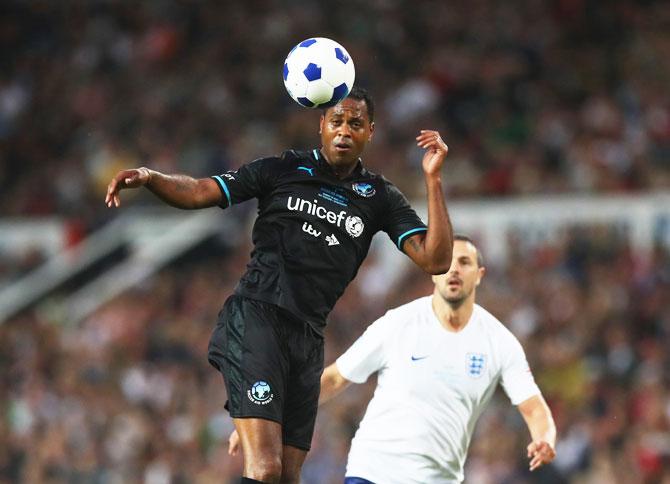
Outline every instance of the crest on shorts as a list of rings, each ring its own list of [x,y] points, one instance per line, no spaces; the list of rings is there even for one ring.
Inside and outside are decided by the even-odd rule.
[[[366,198],[369,198],[375,195],[376,191],[374,187],[371,184],[362,182],[352,183],[352,189],[359,195]]]
[[[258,405],[265,405],[271,402],[274,396],[271,389],[270,385],[265,381],[260,380],[260,381],[255,382],[247,392],[247,395],[250,401]]]
[[[486,364],[486,355],[479,353],[467,353],[466,358],[466,367],[468,375],[472,378],[477,378],[481,377],[485,370]]]

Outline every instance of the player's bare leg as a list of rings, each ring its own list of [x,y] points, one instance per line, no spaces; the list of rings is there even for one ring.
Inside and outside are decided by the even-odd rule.
[[[268,483],[279,483],[282,476],[282,429],[280,424],[269,420],[254,418],[235,418],[233,420],[240,439],[244,460],[243,476],[249,478]]]
[[[302,466],[307,455],[307,451],[291,446],[285,445],[283,448],[283,452],[281,484],[299,484]]]

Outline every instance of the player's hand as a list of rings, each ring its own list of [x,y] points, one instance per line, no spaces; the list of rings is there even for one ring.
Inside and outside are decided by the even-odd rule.
[[[150,170],[144,167],[120,171],[110,182],[108,186],[105,201],[106,205],[109,207],[120,207],[120,200],[119,193],[121,189],[130,188],[136,188],[147,184],[151,177]]]
[[[527,455],[530,460],[529,467],[530,471],[533,471],[540,467],[553,461],[556,455],[555,451],[551,444],[545,441],[533,441],[527,447]]]
[[[237,431],[233,430],[229,437],[229,441],[228,454],[232,456],[238,455],[237,454],[239,450],[239,436]]]
[[[440,171],[448,151],[448,147],[441,138],[439,132],[432,130],[421,130],[416,139],[419,147],[426,149],[422,162],[422,166],[425,173],[431,175],[438,174]]]

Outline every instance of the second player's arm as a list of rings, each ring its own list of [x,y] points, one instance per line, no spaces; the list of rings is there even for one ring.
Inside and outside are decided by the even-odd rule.
[[[536,395],[524,401],[517,406],[526,423],[531,435],[532,441],[527,447],[527,451],[530,461],[529,465],[531,472],[539,467],[552,461],[555,457],[556,427],[550,409],[541,395]]]
[[[451,264],[453,245],[453,229],[446,205],[441,176],[441,169],[445,158],[448,152],[448,148],[437,131],[423,130],[417,138],[417,145],[427,150],[422,160],[427,192],[428,220],[428,230],[408,238],[404,243],[404,251],[417,265],[430,274],[441,274],[447,272]]]
[[[319,406],[335,396],[345,389],[351,382],[344,377],[338,370],[336,363],[333,363],[325,368],[322,374],[320,383],[321,387],[319,398]]]
[[[162,200],[172,206],[183,209],[195,209],[216,206],[221,202],[222,194],[216,182],[210,178],[197,179],[186,175],[176,174],[166,174],[143,167],[135,169],[124,170],[118,173],[109,184],[105,201],[109,207],[120,206],[119,192],[123,189],[144,186]]]
[[[320,382],[321,388],[319,398],[319,405],[321,405],[335,396],[345,389],[351,382],[341,375],[335,362],[324,369]],[[229,455],[236,455],[239,451],[240,441],[239,436],[236,430],[233,430],[229,437],[229,442],[228,451]]]

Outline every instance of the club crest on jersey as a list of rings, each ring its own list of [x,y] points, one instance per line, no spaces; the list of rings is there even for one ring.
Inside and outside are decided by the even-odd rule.
[[[265,381],[260,380],[254,383],[248,391],[247,390],[247,395],[250,401],[258,405],[265,405],[271,402],[274,396],[271,389],[270,385]]]
[[[479,353],[467,353],[466,358],[466,367],[468,375],[472,378],[477,378],[481,377],[485,370],[486,364],[486,355]]]
[[[358,182],[352,184],[352,189],[359,195],[366,198],[369,198],[375,195],[376,191],[374,187],[368,183]]]

